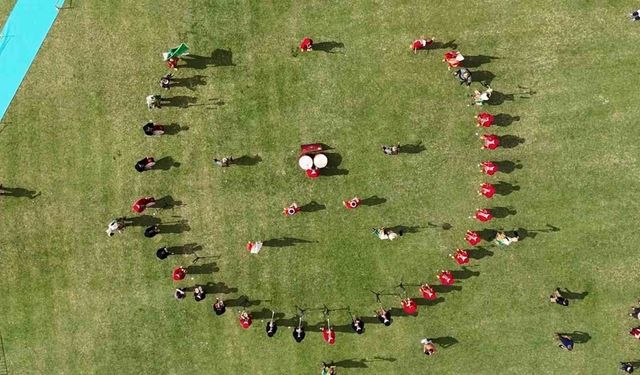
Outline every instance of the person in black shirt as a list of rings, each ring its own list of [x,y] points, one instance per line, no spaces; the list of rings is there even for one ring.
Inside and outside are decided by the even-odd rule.
[[[171,82],[173,78],[173,74],[171,73],[169,73],[161,78],[160,81],[160,85],[162,89],[169,90],[170,88]]]
[[[305,331],[302,325],[300,325],[294,329],[293,334],[294,340],[298,343],[302,342],[304,340],[306,333],[305,335]]]
[[[199,302],[205,299],[206,297],[206,293],[203,288],[202,286],[197,286],[194,291],[194,298],[196,302]]]
[[[151,226],[146,228],[144,232],[144,236],[148,238],[151,238],[160,233],[159,227],[157,225],[153,225]]]
[[[376,311],[376,316],[380,322],[384,324],[386,326],[390,326],[392,322],[391,318],[391,314],[390,310],[385,310],[382,306],[380,309]]]
[[[569,300],[561,295],[560,290],[561,289],[557,288],[556,289],[550,297],[550,302],[554,302],[560,305],[564,306],[568,306],[569,304]]]
[[[172,255],[173,254],[169,251],[168,251],[167,247],[163,247],[156,250],[156,257],[161,260],[167,259],[166,258],[170,255]]]
[[[352,321],[351,326],[355,333],[356,332],[358,334],[363,334],[364,332],[364,321],[358,317],[355,317]]]
[[[275,321],[272,318],[267,324],[265,329],[268,337],[273,337],[277,331],[278,327]]]
[[[185,298],[186,294],[183,289],[179,288],[177,288],[174,293],[174,297],[178,300],[181,300]]]
[[[225,313],[226,309],[223,300],[220,299],[216,297],[216,301],[213,305],[213,310],[216,315],[221,315]]]
[[[143,125],[143,131],[147,136],[160,135],[164,134],[164,127],[163,125],[155,124],[154,122],[150,121]]]
[[[143,172],[152,169],[155,164],[155,159],[152,157],[145,157],[137,162],[134,167],[138,172]]]
[[[619,367],[620,371],[627,373],[629,373],[629,374],[634,372],[634,367],[632,363],[626,362],[621,362]]]

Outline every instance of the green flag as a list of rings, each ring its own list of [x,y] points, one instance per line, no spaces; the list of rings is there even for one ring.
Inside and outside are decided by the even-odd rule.
[[[164,54],[165,56],[165,60],[167,60],[174,57],[179,57],[182,55],[186,54],[189,48],[185,43],[181,43],[178,47],[172,48],[166,53]]]

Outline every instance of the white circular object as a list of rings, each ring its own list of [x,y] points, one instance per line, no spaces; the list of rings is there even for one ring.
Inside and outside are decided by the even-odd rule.
[[[298,163],[300,168],[304,169],[302,170],[307,170],[312,168],[313,166],[313,160],[310,156],[306,155],[304,155],[300,157]]]
[[[323,168],[327,166],[328,160],[325,154],[318,154],[314,156],[313,163],[317,168]]]

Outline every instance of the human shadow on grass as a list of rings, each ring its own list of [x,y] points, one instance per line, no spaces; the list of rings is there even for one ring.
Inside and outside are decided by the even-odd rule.
[[[443,337],[431,338],[430,340],[435,344],[439,345],[443,348],[448,348],[460,342],[455,338],[451,336],[445,336]]]
[[[487,103],[489,105],[500,105],[507,101],[514,101],[515,99],[515,94],[509,94],[494,90],[493,91],[489,100]]]
[[[507,160],[502,160],[504,161],[493,161],[494,164],[498,167],[500,172],[502,173],[509,174],[513,172],[517,169],[522,169],[523,166],[518,159],[516,162],[511,161]]]
[[[510,194],[515,191],[519,191],[520,190],[520,186],[511,184],[503,181],[499,181],[498,183],[493,184],[494,187],[497,194],[505,196]]]
[[[377,356],[373,356],[374,360],[390,362],[395,362],[399,359],[392,357],[387,357]]]
[[[349,324],[340,325],[336,325],[332,326],[332,328],[335,332],[348,333],[356,333],[353,329],[350,322]],[[366,330],[366,325],[364,330],[363,328],[363,331]]]
[[[478,259],[476,260],[482,259],[486,257],[490,257],[494,255],[494,252],[493,252],[489,250],[484,247],[476,247],[476,248],[469,250],[469,257],[473,259]]]
[[[506,207],[493,207],[490,209],[494,218],[505,218],[509,216],[513,216],[517,214],[517,211],[512,208]]]
[[[379,197],[376,195],[369,197],[361,200],[361,204],[364,206],[374,206],[379,205],[384,203],[388,200],[387,199]]]
[[[421,143],[423,142],[419,142],[415,144],[408,144],[400,145],[399,148],[399,153],[413,154],[417,154],[422,152],[426,150],[426,147]]]
[[[195,243],[187,243],[187,244],[176,246],[167,247],[167,249],[171,254],[178,255],[190,255],[194,254],[198,251],[202,250],[202,246]]]
[[[232,163],[235,165],[242,166],[252,166],[256,165],[262,161],[262,158],[258,155],[252,156],[246,155],[242,156],[234,159]]]
[[[186,220],[182,220],[174,223],[161,224],[158,225],[161,235],[162,233],[169,234],[177,234],[185,232],[191,229]]]
[[[462,267],[461,269],[455,270],[450,271],[455,279],[464,280],[464,279],[468,279],[472,277],[477,277],[481,274],[480,273],[479,271],[473,271],[469,269],[467,268],[469,267]]]
[[[313,50],[316,51],[321,51],[327,53],[337,53],[342,51],[334,51],[334,49],[336,49],[340,48],[340,49],[344,48],[344,43],[333,41],[328,41],[324,42],[318,42],[313,44]]]
[[[495,76],[496,75],[489,71],[475,71],[473,72],[472,73],[472,77],[473,81],[477,82],[481,82],[487,85],[490,85]],[[493,98],[493,95],[495,92],[491,94]],[[466,57],[465,60],[466,62]]]
[[[317,241],[311,241],[303,239],[296,238],[290,237],[282,237],[280,238],[275,238],[263,241],[263,246],[268,247],[287,247],[294,246],[297,244],[308,243],[312,243]]]
[[[274,320],[278,320],[284,317],[285,315],[284,313],[280,312],[275,312],[274,314],[274,311],[265,307],[260,310],[255,311],[251,311],[251,315],[252,315],[254,319],[270,319],[273,317]]]
[[[364,358],[360,359],[349,359],[337,361],[332,361],[330,365],[341,368],[368,368],[368,365],[365,363],[370,361]]]
[[[514,122],[516,121],[520,121],[520,116],[512,116],[508,114],[504,113],[499,113],[494,116],[494,125],[501,127],[505,127],[510,125]]]
[[[171,195],[167,195],[163,197],[156,200],[156,203],[155,207],[163,209],[172,209],[177,207],[184,206],[183,205],[182,201],[176,201]]]
[[[167,156],[160,159],[156,161],[155,168],[155,169],[164,170],[168,170],[172,168],[172,167],[176,168],[180,167],[181,163],[174,161],[174,160],[171,156]]]
[[[452,225],[449,223],[444,222],[441,224],[429,222],[427,223],[427,227],[437,229],[448,230],[452,229]]]
[[[415,314],[408,314],[401,308],[394,307],[389,309],[391,316],[398,317],[418,317],[419,313],[417,310]]]
[[[209,294],[226,294],[235,293],[239,290],[237,288],[228,286],[225,282],[207,282],[203,287],[204,291]],[[225,305],[230,306],[240,306],[232,304],[237,300],[235,298],[230,300],[224,300]]]
[[[164,128],[165,134],[170,135],[175,135],[182,131],[186,131],[189,130],[189,126],[182,126],[176,123],[173,123],[169,125],[165,125]]]
[[[210,56],[207,56],[191,54],[187,55],[182,58],[185,63],[187,67],[194,69],[204,69],[210,66],[236,66],[233,62],[233,52],[229,49],[215,49]]]
[[[453,285],[451,286],[447,286],[439,284],[435,285],[431,285],[431,286],[434,290],[436,293],[441,294],[448,293],[456,291],[460,291],[462,290],[462,286],[457,286]]]
[[[142,216],[130,217],[124,217],[121,219],[125,222],[125,227],[130,226],[137,227],[135,226],[143,227],[147,227],[160,224],[161,220],[155,217],[146,215],[140,215]]]
[[[15,187],[7,187],[0,185],[0,196],[14,197],[21,198],[26,198],[33,199],[41,195],[42,193],[31,190],[23,188]]]
[[[566,288],[563,289],[565,290],[560,290],[562,296],[568,299],[573,300],[583,300],[589,293],[588,291],[580,292],[573,292]]]
[[[517,231],[520,241],[524,239],[529,237],[534,238],[540,233],[551,233],[560,231],[560,228],[554,226],[547,223],[545,228],[535,228],[531,229],[523,228],[518,228],[515,230],[508,233],[515,234]]]
[[[455,42],[455,40],[451,40],[445,43],[438,41],[434,41],[429,47],[429,49],[457,49],[458,45]]]
[[[338,168],[342,161],[342,156],[338,153],[333,152],[331,153],[326,153],[327,160],[327,164],[326,168],[321,169],[320,175],[328,176],[345,175],[349,175],[349,171],[346,169],[342,169]]]
[[[320,204],[315,201],[312,201],[300,207],[301,212],[313,212],[320,211],[326,209],[326,205]]]
[[[514,148],[521,144],[525,143],[525,139],[517,136],[511,135],[510,135],[499,136],[500,140],[500,146],[504,148],[509,149]]]
[[[416,233],[420,230],[420,226],[409,226],[397,225],[399,226],[389,227],[384,228],[396,233],[402,236],[408,233]]]
[[[574,342],[575,343],[580,344],[588,342],[591,338],[590,334],[587,333],[582,331],[572,331],[574,332],[566,333],[567,332],[557,333],[560,335],[567,335],[571,337]]]
[[[462,63],[464,67],[469,68],[479,68],[481,65],[490,63],[492,60],[501,59],[498,57],[486,55],[465,55]]]
[[[205,76],[201,75],[196,75],[192,77],[175,77],[171,79],[171,87],[184,87],[188,89],[194,91],[196,86],[206,85]]]
[[[211,263],[199,265],[189,265],[187,268],[186,266],[187,274],[214,274],[212,273],[217,272],[220,270],[216,263],[214,262]]]
[[[182,95],[183,96],[177,96],[165,98],[162,98],[167,102],[162,104],[169,107],[178,107],[185,108],[191,106],[198,101],[197,97],[186,96]]]
[[[443,297],[439,297],[434,300],[428,300],[424,298],[415,298],[414,300],[416,304],[416,305],[423,306],[434,306],[445,301]]]

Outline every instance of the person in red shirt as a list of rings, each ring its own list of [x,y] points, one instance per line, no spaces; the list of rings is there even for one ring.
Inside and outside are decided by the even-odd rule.
[[[288,217],[292,216],[301,211],[301,208],[294,202],[289,206],[283,209],[283,214],[287,217]]]
[[[474,231],[467,230],[465,235],[465,239],[470,246],[476,246],[480,241],[481,243],[481,237],[479,233]]]
[[[498,166],[494,163],[490,161],[485,161],[480,164],[481,168],[481,172],[491,176],[498,172],[499,170]]]
[[[423,284],[419,289],[422,295],[425,300],[436,300],[437,298],[437,294],[433,287],[432,287],[428,284]]]
[[[156,201],[154,197],[148,196],[149,197],[144,197],[139,199],[133,203],[132,208],[133,211],[137,213],[141,213],[145,211],[145,209],[154,205]]]
[[[450,255],[456,262],[459,265],[463,265],[469,263],[470,258],[469,257],[468,252],[462,249],[456,249],[455,253]]]
[[[406,298],[401,300],[401,303],[402,309],[406,314],[413,315],[416,313],[417,309],[417,305],[414,300],[410,298]]]
[[[634,336],[635,338],[640,340],[640,327],[636,327],[632,329],[631,328],[630,333],[629,331],[630,335]]]
[[[460,52],[454,50],[450,50],[452,51],[445,52],[444,57],[442,61],[447,62],[448,66],[448,70],[451,70],[451,68],[457,68],[462,66],[462,62],[464,58]]]
[[[455,279],[453,275],[450,271],[446,270],[442,270],[437,276],[441,283],[446,286],[450,286],[454,284],[455,283]]]
[[[494,134],[485,134],[480,136],[480,138],[483,142],[483,147],[482,145],[481,149],[486,149],[493,150],[499,147],[500,143],[500,140],[498,136]]]
[[[433,42],[433,38],[428,38],[425,36],[421,36],[420,39],[414,40],[410,47],[413,51],[415,55],[416,54],[418,50],[423,49],[432,44]]]
[[[336,344],[335,343],[335,331],[330,328],[332,327],[328,326],[326,327],[322,327],[321,331],[322,331],[323,340],[329,344],[332,345]]]
[[[483,127],[489,127],[493,124],[494,120],[494,116],[486,112],[483,112],[479,114],[475,116],[474,116],[476,120],[476,126],[478,127],[482,126]]]
[[[178,281],[183,280],[186,276],[186,269],[180,266],[181,267],[178,267],[173,270],[172,277],[174,281]]]
[[[343,201],[343,203],[344,207],[348,209],[354,209],[358,207],[361,203],[361,202],[360,198],[356,197],[353,198],[353,199],[346,201],[347,200]]]
[[[239,317],[239,322],[241,326],[243,329],[247,329],[251,326],[252,322],[252,315],[243,310],[240,314]]]
[[[300,43],[299,47],[301,51],[301,52],[305,52],[312,51],[313,47],[313,41],[312,39],[308,37],[304,37]]]
[[[478,221],[482,222],[486,222],[490,221],[493,217],[493,216],[490,209],[477,209],[474,216]]]
[[[479,190],[479,195],[482,195],[487,198],[492,198],[494,195],[496,191],[495,187],[491,184],[489,183],[482,183]]]
[[[176,70],[176,71],[178,70],[177,65],[180,59],[177,57],[172,57],[166,61],[166,64],[169,69]]]

